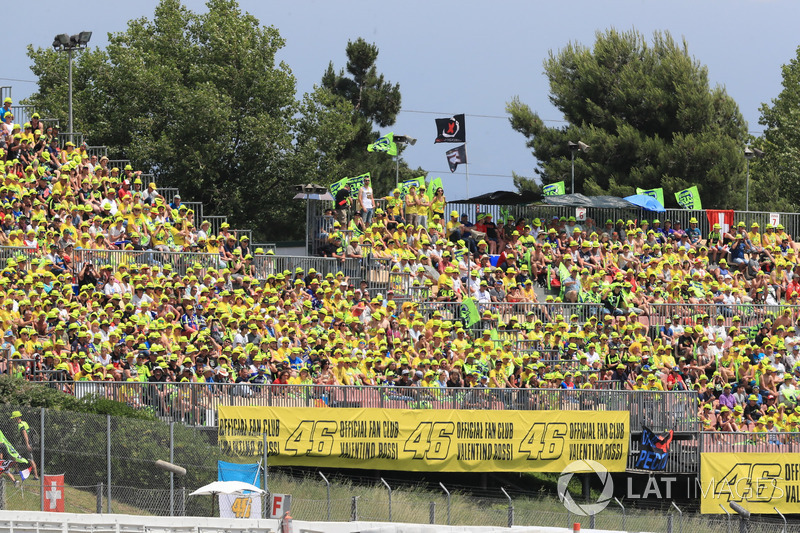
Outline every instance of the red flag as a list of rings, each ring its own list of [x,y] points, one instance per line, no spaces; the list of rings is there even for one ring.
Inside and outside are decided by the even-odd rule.
[[[713,231],[713,225],[719,223],[721,227],[720,233],[729,233],[734,223],[734,210],[717,210],[707,209],[706,211],[710,227],[710,231]]]
[[[48,512],[64,512],[64,474],[58,475],[44,475],[44,488],[45,492],[44,497],[45,501],[44,510]]]

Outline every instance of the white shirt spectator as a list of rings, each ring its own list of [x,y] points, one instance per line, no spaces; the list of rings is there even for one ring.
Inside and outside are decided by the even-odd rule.
[[[107,282],[104,287],[104,294],[107,296],[111,296],[114,294],[122,294],[122,289],[118,280],[112,277]]]
[[[105,209],[106,206],[109,206],[109,211],[111,215],[116,215],[118,211],[117,202],[108,198],[104,198],[102,202],[101,201],[101,206]]]

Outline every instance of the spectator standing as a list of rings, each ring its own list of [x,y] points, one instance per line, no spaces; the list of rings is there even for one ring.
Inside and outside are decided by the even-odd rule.
[[[33,479],[38,480],[39,478],[37,465],[34,459],[30,433],[30,427],[28,423],[22,420],[22,413],[19,411],[13,411],[11,417],[11,419],[15,421],[17,425],[18,441],[21,451],[21,455],[29,461]]]
[[[359,189],[358,198],[358,205],[359,209],[362,213],[362,217],[366,226],[371,225],[374,212],[374,203],[373,190],[371,186],[370,178],[367,176],[364,180],[363,186]]]
[[[334,216],[337,221],[344,226],[347,224],[347,216],[351,203],[351,188],[349,182],[348,182],[338,191],[334,200],[335,205]]]

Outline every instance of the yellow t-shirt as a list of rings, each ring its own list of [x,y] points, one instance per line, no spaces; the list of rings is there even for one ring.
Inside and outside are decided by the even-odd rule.
[[[405,212],[407,215],[412,214],[417,214],[418,208],[416,204],[417,200],[417,194],[408,193],[405,198]]]
[[[498,371],[497,369],[492,369],[489,373],[489,387],[492,388],[505,388],[505,382],[503,378],[505,374],[502,368]],[[496,385],[492,379],[494,377],[498,385]]]

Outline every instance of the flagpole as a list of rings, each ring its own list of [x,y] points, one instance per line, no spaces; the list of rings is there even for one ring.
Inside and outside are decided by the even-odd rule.
[[[397,188],[399,184],[399,153],[395,156],[396,168],[396,179],[395,188]]]
[[[466,197],[470,199],[469,190],[469,169],[468,171],[469,165],[467,164],[469,163],[465,164],[466,180]],[[465,154],[466,152],[466,141],[464,144]],[[468,162],[468,157],[466,159]]]
[[[469,174],[468,167],[469,169],[468,163],[466,166],[465,164],[466,178],[466,197],[469,198],[470,198],[469,191]]]

